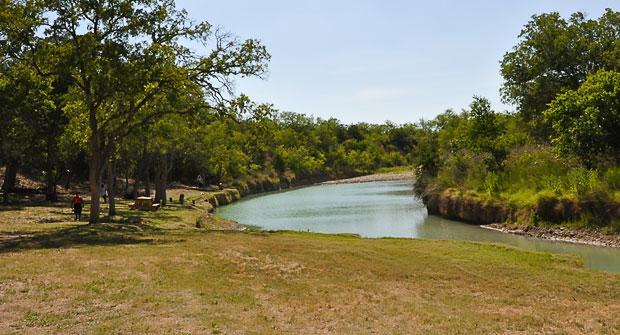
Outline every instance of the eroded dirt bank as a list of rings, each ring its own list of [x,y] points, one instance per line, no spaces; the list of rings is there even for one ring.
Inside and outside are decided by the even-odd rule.
[[[447,219],[479,225],[484,228],[507,233],[535,237],[550,240],[609,247],[620,247],[620,234],[612,232],[602,228],[587,228],[561,226],[561,224],[575,221],[587,215],[592,215],[592,211],[598,211],[598,215],[606,216],[611,220],[618,220],[618,205],[611,204],[602,209],[590,201],[570,201],[565,199],[545,198],[540,200],[537,205],[518,209],[515,205],[498,200],[483,199],[475,195],[462,193],[454,189],[448,189],[441,192],[427,192],[422,197],[430,215],[437,215]]]

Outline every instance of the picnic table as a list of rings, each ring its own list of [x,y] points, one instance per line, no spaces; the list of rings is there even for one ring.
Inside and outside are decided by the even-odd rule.
[[[158,203],[153,204],[153,199],[150,197],[138,197],[135,201],[134,203],[129,205],[129,208],[133,210],[155,211],[159,210],[160,204]]]

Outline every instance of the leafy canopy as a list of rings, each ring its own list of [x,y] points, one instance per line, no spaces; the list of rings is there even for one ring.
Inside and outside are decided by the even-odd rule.
[[[620,126],[620,72],[602,70],[590,76],[585,83],[576,90],[569,91],[560,95],[550,104],[550,108],[545,113],[546,118],[553,128],[552,141],[562,152],[577,155],[588,166],[592,167],[599,161],[611,160],[617,164],[620,160],[620,137],[618,133]]]
[[[501,72],[505,81],[502,88],[503,99],[516,105],[522,117],[536,126],[538,132],[544,134],[549,125],[544,123],[543,112],[556,95],[566,90],[577,89],[586,79],[589,74],[601,69],[620,71],[620,12],[609,9],[597,20],[587,19],[583,13],[577,12],[568,19],[563,19],[558,12],[533,16],[531,21],[527,23],[519,35],[520,41],[510,52],[506,53],[501,62]]]

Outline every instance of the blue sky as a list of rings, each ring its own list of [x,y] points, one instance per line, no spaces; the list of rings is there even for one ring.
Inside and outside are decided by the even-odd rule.
[[[207,21],[242,38],[259,38],[273,55],[267,80],[246,79],[237,81],[237,91],[248,94],[255,101],[272,103],[281,110],[298,112],[323,118],[336,117],[345,123],[362,122],[380,123],[389,120],[399,123],[416,122],[421,118],[430,119],[449,108],[459,110],[468,106],[474,94],[488,97],[496,110],[512,110],[513,106],[501,104],[499,91],[502,81],[499,71],[499,62],[504,54],[517,43],[517,35],[533,14],[557,11],[566,16],[575,11],[585,12],[589,17],[599,17],[606,8],[620,9],[620,0],[526,0],[514,1],[472,0],[468,1],[342,0],[289,1],[277,0],[249,1],[177,0],[177,5],[188,10],[193,19]]]

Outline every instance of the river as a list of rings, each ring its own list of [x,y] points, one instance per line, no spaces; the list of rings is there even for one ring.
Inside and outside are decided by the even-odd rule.
[[[525,250],[580,255],[586,267],[620,273],[620,249],[590,246],[544,240],[535,238],[514,235],[483,229],[477,226],[448,220],[434,216],[429,216],[423,204],[413,193],[411,184],[406,182],[372,182],[356,184],[321,185],[251,197],[238,202],[218,209],[218,215],[247,225],[257,226],[267,230],[285,230],[306,231],[322,233],[353,233],[369,238],[392,237],[474,241],[499,243],[516,247]]]

